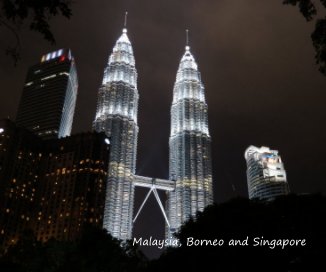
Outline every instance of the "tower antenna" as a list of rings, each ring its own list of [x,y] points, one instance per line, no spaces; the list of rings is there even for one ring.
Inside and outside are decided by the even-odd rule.
[[[186,29],[186,46],[189,46],[189,31],[190,30]]]
[[[124,28],[126,28],[127,24],[127,19],[128,13],[126,10],[124,20]]]

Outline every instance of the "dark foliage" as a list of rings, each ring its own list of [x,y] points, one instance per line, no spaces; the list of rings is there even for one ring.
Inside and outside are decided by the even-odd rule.
[[[46,0],[48,1],[40,0],[1,0],[0,5],[0,25],[8,29],[14,36],[16,41],[14,45],[9,45],[6,50],[6,53],[12,57],[16,63],[19,59],[20,48],[19,29],[23,24],[27,24],[31,30],[40,33],[44,39],[52,43],[55,43],[55,39],[51,30],[49,22],[52,17],[60,15],[69,19],[72,14],[70,7],[71,5],[71,0]]]
[[[196,221],[191,220],[184,225],[178,235],[183,246],[176,248],[168,248],[159,259],[149,262],[137,248],[132,246],[131,241],[121,245],[120,241],[113,238],[103,230],[92,227],[87,228],[80,240],[64,242],[53,240],[43,243],[37,241],[31,232],[26,232],[15,246],[11,247],[8,251],[0,260],[0,271],[26,272],[58,272],[79,271],[83,272],[130,271],[202,271],[206,270],[226,272],[241,271],[287,272],[308,271],[322,271],[320,267],[325,267],[326,246],[326,197],[319,195],[309,195],[299,196],[291,195],[286,197],[281,197],[272,202],[266,203],[244,199],[235,199],[226,203],[207,207],[204,212],[198,214]],[[275,239],[306,239],[306,246],[286,246],[283,250],[279,245],[272,249],[267,245],[254,247],[254,237],[271,241]],[[225,243],[221,246],[187,246],[187,240],[190,236],[195,239],[218,240],[223,239]],[[242,245],[232,246],[228,244],[231,239],[243,241],[247,240],[249,245]]]
[[[323,19],[319,19],[317,20],[315,29],[311,36],[312,38],[314,47],[316,51],[316,61],[320,66],[319,68],[320,72],[326,75],[326,17]],[[325,4],[326,4],[326,0],[325,0]]]
[[[204,212],[199,214],[196,221],[190,220],[181,230],[178,236],[182,244],[181,248],[171,248],[157,260],[151,263],[148,271],[176,271],[182,269],[182,271],[204,271],[208,266],[210,271],[275,271],[279,272],[292,271],[321,271],[319,267],[325,267],[326,246],[326,224],[325,220],[326,198],[319,195],[312,196],[290,196],[278,199],[271,203],[263,203],[241,199],[236,199],[227,203],[208,207]],[[269,240],[278,239],[306,239],[306,246],[288,247],[282,248],[278,246],[272,249],[267,246],[253,246],[254,237],[262,237]],[[188,237],[196,239],[224,239],[224,246],[186,246]],[[238,239],[243,242],[248,236],[248,245],[228,246],[229,239]]]
[[[298,4],[300,11],[302,14],[306,19],[308,21],[312,20],[315,14],[316,16],[317,12],[317,11],[315,6],[311,0],[284,0],[283,3],[286,4],[290,4],[294,6],[295,6]]]
[[[81,239],[76,241],[59,241],[52,239],[45,243],[38,242],[31,232],[25,233],[15,246],[11,247],[5,255],[0,260],[0,271],[25,272],[25,271],[36,272],[56,272],[75,271],[86,272],[127,271],[139,271],[143,270],[146,264],[146,259],[136,247],[131,248],[129,244],[121,245],[119,240],[115,239],[104,230],[92,227],[88,227],[84,232]]]
[[[316,53],[315,58],[316,62],[319,66],[319,70],[322,74],[326,76],[326,17],[323,19],[318,19],[316,22],[315,29],[311,36]],[[286,4],[290,4],[294,6],[298,5],[300,10],[300,11],[307,21],[311,21],[315,16],[317,14],[317,10],[315,4],[310,0],[284,0],[283,3]],[[321,4],[326,8],[326,0],[320,0]]]

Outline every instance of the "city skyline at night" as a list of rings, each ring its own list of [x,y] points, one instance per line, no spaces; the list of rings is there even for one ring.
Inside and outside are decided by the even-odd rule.
[[[11,58],[1,57],[1,85],[4,91],[0,95],[0,116],[14,119],[23,87],[27,68],[38,60],[40,55],[62,48],[71,48],[75,58],[78,71],[79,87],[73,132],[90,131],[96,110],[97,94],[101,82],[109,48],[114,44],[121,31],[125,9],[129,11],[128,34],[132,42],[137,65],[139,100],[138,126],[139,126],[136,175],[169,179],[169,157],[170,109],[173,97],[172,93],[175,76],[184,47],[184,30],[189,28],[191,51],[198,59],[205,91],[212,144],[212,169],[214,202],[222,202],[237,196],[247,196],[246,162],[242,155],[249,145],[266,146],[279,150],[286,165],[287,177],[292,193],[303,193],[326,192],[323,174],[326,163],[323,155],[326,151],[324,140],[326,136],[325,120],[326,114],[324,107],[326,83],[314,62],[314,53],[310,38],[314,24],[307,24],[296,8],[285,6],[277,1],[269,2],[253,1],[250,5],[244,1],[186,1],[153,3],[148,0],[142,0],[136,3],[132,1],[113,1],[107,4],[97,0],[93,4],[79,3],[73,6],[73,15],[70,21],[56,19],[51,22],[57,42],[55,46],[49,45],[38,36],[27,31],[22,31],[22,58],[17,67],[13,67]],[[134,226],[134,235],[153,235],[164,236],[164,218],[160,213],[158,205],[147,205]],[[135,209],[139,206],[147,190],[139,190],[135,196]]]

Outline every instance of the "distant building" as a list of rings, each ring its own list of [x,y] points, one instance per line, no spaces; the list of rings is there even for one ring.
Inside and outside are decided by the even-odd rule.
[[[247,179],[248,187],[249,199],[257,198],[263,200],[272,200],[276,197],[281,195],[285,195],[289,194],[289,187],[287,182],[286,173],[281,158],[278,154],[278,150],[271,150],[267,147],[263,147],[259,148],[254,146],[251,146],[246,149],[245,153],[245,157],[247,164]]]
[[[25,129],[17,127],[11,120],[0,120],[0,246],[5,246],[11,243],[15,243],[25,229],[33,230],[38,240],[45,241],[53,237],[59,240],[72,240],[78,237],[86,223],[102,227],[103,221],[104,205],[109,153],[108,139],[104,133],[89,132],[75,135],[61,139],[44,140]]]
[[[16,122],[17,126],[24,127],[45,139],[66,137],[70,135],[71,131],[74,114],[77,95],[78,83],[75,61],[69,49],[62,49],[47,54],[41,57],[41,62],[31,67],[28,71],[16,118]]]

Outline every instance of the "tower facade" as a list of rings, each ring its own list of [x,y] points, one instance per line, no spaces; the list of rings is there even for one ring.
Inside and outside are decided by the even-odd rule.
[[[286,195],[290,192],[283,163],[279,155],[277,150],[271,150],[267,147],[263,147],[259,148],[254,146],[251,146],[246,149],[245,153],[245,157],[247,164],[247,178],[249,199],[257,198],[263,200],[272,200],[276,197],[282,195]]]
[[[170,180],[175,181],[175,190],[169,193],[167,203],[168,215],[171,227],[167,232],[168,238],[175,231],[187,220],[199,211],[203,211],[205,207],[213,203],[212,182],[211,155],[211,140],[208,128],[207,105],[205,101],[204,87],[201,78],[196,61],[190,51],[189,46],[186,46],[185,52],[181,59],[177,73],[176,80],[173,91],[173,100],[171,110],[171,129],[169,141],[169,170]]]
[[[99,132],[104,131],[110,139],[111,144],[105,206],[103,224],[104,228],[108,230],[114,237],[124,240],[131,238],[132,230],[132,223],[134,196],[134,190],[133,179],[135,172],[138,130],[137,119],[138,101],[139,97],[137,87],[137,74],[135,66],[135,61],[131,44],[127,35],[127,31],[124,27],[122,34],[115,44],[112,54],[109,56],[108,63],[104,71],[104,75],[101,87],[99,88],[96,115],[93,125],[93,129]]]
[[[40,177],[38,199],[35,204],[34,224],[33,229],[37,239],[44,242],[52,238],[59,240],[74,240],[80,237],[87,225],[92,225],[98,227],[102,227],[105,201],[105,187],[107,176],[109,153],[109,146],[106,142],[106,136],[104,133],[90,132],[85,133],[81,133],[60,139],[43,141],[42,144],[42,171],[39,175]]]
[[[0,238],[0,251],[17,242],[24,234],[24,230],[32,230],[39,241],[46,241],[52,238],[59,240],[75,240],[80,236],[87,225],[102,226],[103,220],[109,152],[109,147],[105,133],[90,132],[77,134],[72,136],[59,139],[44,140],[26,129],[16,126],[14,122],[7,119],[0,121]]]
[[[77,74],[75,62],[70,50],[66,49],[62,49],[47,54],[41,57],[41,62],[31,67],[28,71],[25,84],[16,117],[16,124],[29,130],[41,137],[45,139],[58,138],[69,136],[71,132],[77,96],[78,84]]]

